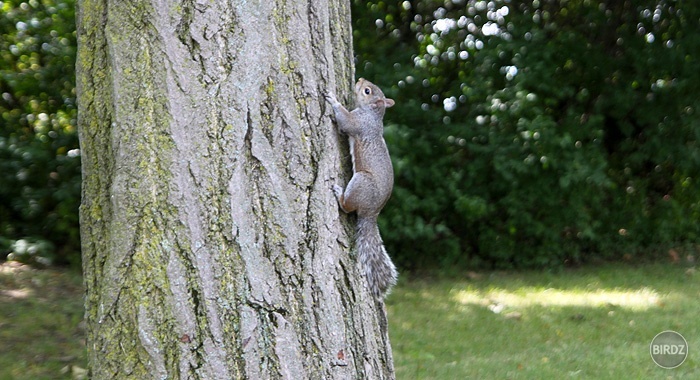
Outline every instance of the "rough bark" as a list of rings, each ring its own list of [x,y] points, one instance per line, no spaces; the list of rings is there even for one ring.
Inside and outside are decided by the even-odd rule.
[[[320,0],[305,2],[275,1],[165,1],[79,0],[78,23],[78,92],[83,181],[81,219],[90,377],[96,379],[394,379],[384,307],[371,298],[351,250],[349,221],[340,214],[331,190],[332,183],[344,183],[350,161],[346,151],[339,151],[339,138],[322,95],[327,88],[349,96],[353,74],[349,3]]]

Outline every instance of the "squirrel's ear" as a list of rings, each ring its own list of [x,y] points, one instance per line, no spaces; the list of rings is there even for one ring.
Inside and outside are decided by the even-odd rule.
[[[384,99],[385,108],[389,108],[395,105],[395,103],[393,99],[385,98],[387,99]]]

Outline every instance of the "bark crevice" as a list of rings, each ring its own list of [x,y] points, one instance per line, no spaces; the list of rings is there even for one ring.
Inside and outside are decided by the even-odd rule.
[[[352,219],[341,215],[330,188],[350,160],[331,121],[323,94],[329,89],[346,96],[353,80],[349,4],[314,0],[307,2],[212,2],[188,0],[179,3],[151,0],[139,4],[96,0],[79,0],[78,96],[81,149],[85,181],[81,211],[85,277],[90,376],[94,378],[267,379],[394,379],[382,307],[371,302],[351,250]]]

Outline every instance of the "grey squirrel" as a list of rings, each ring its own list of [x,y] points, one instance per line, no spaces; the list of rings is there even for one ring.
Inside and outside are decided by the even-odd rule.
[[[342,210],[348,213],[355,211],[358,218],[357,223],[356,244],[359,260],[373,295],[378,299],[382,299],[397,280],[397,271],[384,247],[377,224],[377,217],[391,195],[394,175],[390,156],[383,135],[383,117],[386,109],[395,105],[394,101],[385,97],[382,91],[374,84],[360,77],[355,86],[357,108],[350,112],[340,104],[332,93],[326,94],[326,98],[333,107],[336,121],[340,131],[348,135],[353,167],[353,175],[345,189],[337,185],[333,185],[333,191]]]

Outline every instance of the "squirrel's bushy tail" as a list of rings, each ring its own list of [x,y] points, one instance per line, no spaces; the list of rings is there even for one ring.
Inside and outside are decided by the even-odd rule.
[[[357,232],[357,249],[359,258],[362,268],[365,273],[370,289],[376,298],[380,299],[386,295],[392,286],[396,284],[398,273],[384,247],[377,224],[376,218],[358,217]]]

